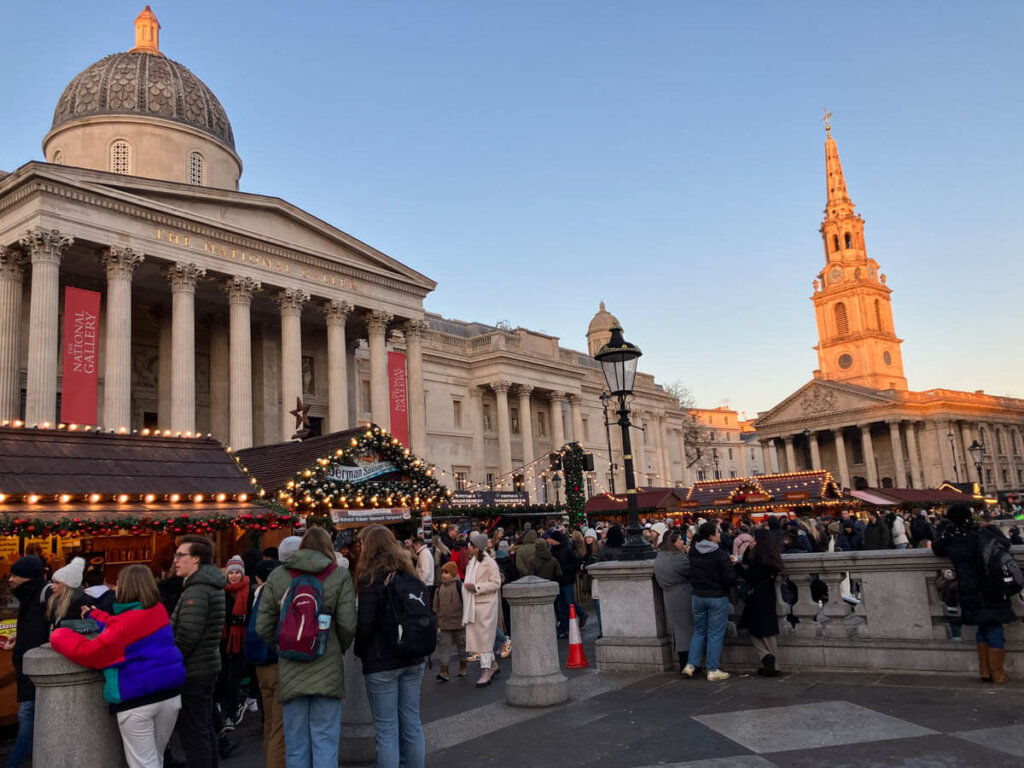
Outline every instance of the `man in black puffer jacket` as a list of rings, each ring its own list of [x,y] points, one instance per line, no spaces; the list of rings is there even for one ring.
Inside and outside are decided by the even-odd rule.
[[[176,643],[184,659],[187,676],[181,691],[182,704],[178,719],[178,730],[188,765],[194,768],[206,768],[218,765],[218,743],[213,721],[213,694],[221,663],[219,645],[225,622],[225,576],[213,563],[213,546],[209,539],[199,536],[183,536],[174,554],[175,574],[183,578],[183,589],[171,618]]]
[[[556,599],[557,634],[559,638],[568,637],[570,616],[570,604],[575,604],[575,585],[581,562],[575,552],[571,539],[561,530],[550,530],[546,536],[552,555],[561,567],[562,575],[556,579],[560,587],[560,592]],[[588,617],[583,608],[576,603],[576,608],[580,629],[584,626]]]
[[[693,589],[692,608],[694,619],[694,632],[690,647],[688,663],[682,674],[691,678],[704,659],[705,645],[707,652],[706,666],[708,681],[728,680],[729,674],[720,670],[719,666],[729,614],[729,591],[738,578],[730,555],[720,548],[720,534],[715,522],[704,522],[698,530],[697,543],[689,550],[690,580]]]

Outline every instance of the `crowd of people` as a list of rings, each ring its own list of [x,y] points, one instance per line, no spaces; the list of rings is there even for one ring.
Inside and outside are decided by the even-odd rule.
[[[32,748],[35,691],[22,666],[25,652],[44,643],[83,666],[104,671],[104,698],[117,722],[129,768],[212,767],[238,749],[231,733],[251,711],[263,717],[263,763],[270,768],[306,768],[337,764],[342,702],[346,689],[343,656],[351,644],[360,662],[374,723],[378,766],[415,768],[426,763],[419,709],[421,688],[428,660],[437,657],[437,684],[468,675],[470,663],[480,663],[476,687],[489,687],[512,650],[510,612],[501,587],[525,575],[548,579],[559,585],[554,614],[557,636],[567,637],[573,605],[582,628],[590,616],[582,604],[591,605],[600,637],[600,596],[588,568],[620,557],[626,536],[619,524],[571,527],[556,518],[537,526],[527,521],[521,529],[453,524],[400,541],[386,526],[374,525],[333,536],[317,526],[283,540],[278,547],[232,555],[223,569],[214,564],[214,544],[203,536],[181,536],[173,556],[173,573],[158,581],[147,566],[123,567],[112,589],[78,557],[46,578],[43,560],[30,554],[13,563],[10,579],[19,607],[17,634],[9,643],[18,677],[19,731],[7,765],[21,767]],[[765,518],[761,521],[698,520],[646,522],[642,535],[657,551],[654,565],[680,675],[690,679],[703,669],[712,683],[731,677],[720,665],[730,615],[747,633],[760,661],[759,676],[778,676],[779,586],[785,586],[786,554],[928,547],[954,565],[940,583],[943,601],[957,605],[958,621],[975,627],[981,678],[1006,683],[1004,625],[1015,619],[1010,597],[1024,582],[1008,551],[1012,541],[962,504],[941,515],[868,512],[864,521],[844,511],[835,519]],[[1003,563],[1002,578],[989,564]]]

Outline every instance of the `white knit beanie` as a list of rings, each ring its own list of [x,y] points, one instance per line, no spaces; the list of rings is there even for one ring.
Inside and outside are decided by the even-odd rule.
[[[54,572],[51,581],[62,583],[72,588],[78,588],[82,585],[86,563],[84,559],[80,557],[75,557],[70,563]]]
[[[301,542],[301,537],[293,535],[285,538],[278,546],[278,552],[279,560],[282,562],[291,554],[298,550]]]

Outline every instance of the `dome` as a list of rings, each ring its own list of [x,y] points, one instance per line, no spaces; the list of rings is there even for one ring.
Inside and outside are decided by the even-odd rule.
[[[588,335],[597,332],[601,332],[610,331],[611,328],[619,325],[618,319],[606,310],[604,302],[602,300],[599,310],[595,315],[590,324],[588,330]]]
[[[178,122],[205,132],[234,150],[233,132],[224,109],[212,91],[187,68],[153,49],[138,50],[138,46],[133,51],[112,54],[93,64],[76,76],[65,89],[57,104],[51,131],[81,118],[109,115],[124,115],[156,118]]]

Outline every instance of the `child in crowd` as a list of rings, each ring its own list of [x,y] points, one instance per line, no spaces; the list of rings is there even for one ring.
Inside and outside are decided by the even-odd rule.
[[[440,662],[440,670],[436,678],[439,682],[447,682],[450,678],[448,665],[453,652],[457,650],[459,661],[459,676],[467,675],[466,634],[462,623],[463,611],[462,586],[459,576],[457,563],[451,561],[441,566],[441,583],[434,594],[433,609],[437,618],[438,630],[438,654]]]

